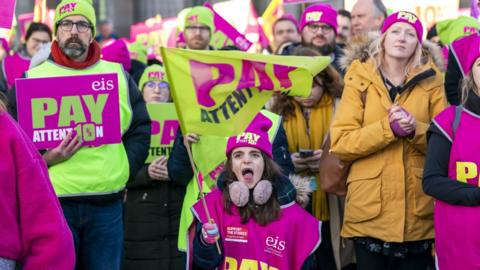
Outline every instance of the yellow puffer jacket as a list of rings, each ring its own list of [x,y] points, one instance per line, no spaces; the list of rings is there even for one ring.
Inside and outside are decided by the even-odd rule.
[[[413,83],[414,87],[401,93],[395,101],[416,118],[416,131],[413,138],[405,139],[395,137],[389,125],[388,110],[393,104],[380,75],[371,60],[363,61],[355,60],[350,66],[345,77],[345,88],[331,128],[332,151],[344,160],[353,161],[347,180],[348,187],[342,237],[372,237],[388,242],[415,241],[434,238],[433,225],[433,200],[422,191],[422,177],[427,144],[426,139],[426,132],[432,118],[447,106],[443,84],[443,75],[430,61],[414,71],[407,79],[407,83]],[[366,92],[364,104],[362,100],[362,92]]]

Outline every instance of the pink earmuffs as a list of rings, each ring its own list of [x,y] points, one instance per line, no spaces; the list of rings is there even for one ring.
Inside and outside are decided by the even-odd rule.
[[[237,181],[235,181],[228,186],[228,191],[231,199],[234,204],[238,207],[242,207],[246,205],[249,201],[250,193],[249,189],[245,183]],[[253,200],[255,204],[259,205],[263,205],[270,199],[272,192],[272,185],[270,181],[266,180],[261,180],[255,185],[253,192]]]

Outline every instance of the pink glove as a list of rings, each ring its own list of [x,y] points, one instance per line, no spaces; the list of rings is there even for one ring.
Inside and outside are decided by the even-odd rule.
[[[205,243],[210,244],[214,244],[217,240],[219,237],[219,232],[216,224],[214,223],[204,223],[202,226],[202,238]]]
[[[400,137],[406,137],[410,135],[411,135],[412,132],[408,132],[401,127],[399,123],[399,120],[395,120],[390,122],[390,126],[395,136]],[[399,115],[401,119],[406,119],[412,117],[411,114],[402,108],[400,109],[402,110],[395,112],[395,114]]]

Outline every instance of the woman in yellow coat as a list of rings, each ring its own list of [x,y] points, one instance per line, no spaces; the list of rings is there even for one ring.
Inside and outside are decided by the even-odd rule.
[[[331,128],[331,150],[342,159],[353,162],[347,180],[348,187],[342,236],[354,239],[358,269],[426,269],[434,264],[431,254],[431,245],[434,237],[432,216],[433,202],[432,198],[424,194],[422,187],[422,177],[426,148],[426,132],[432,118],[447,106],[443,84],[443,75],[432,59],[432,54],[441,58],[438,48],[434,53],[424,49],[428,42],[422,42],[422,24],[414,14],[407,12],[399,12],[391,15],[385,20],[380,36],[371,42],[366,55],[360,48],[352,48],[345,54],[354,59],[357,52],[364,55],[349,65],[345,77],[345,86],[341,100]]]

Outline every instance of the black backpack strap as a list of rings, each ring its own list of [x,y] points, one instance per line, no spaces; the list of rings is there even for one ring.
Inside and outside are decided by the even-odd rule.
[[[455,137],[455,134],[460,122],[462,110],[463,110],[463,106],[461,105],[457,105],[455,109],[455,117],[452,126],[452,139],[456,138]]]

